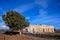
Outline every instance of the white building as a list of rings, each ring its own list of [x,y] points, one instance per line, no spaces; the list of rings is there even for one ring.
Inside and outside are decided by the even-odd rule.
[[[54,31],[54,26],[50,26],[44,25],[30,25],[30,26],[25,28],[24,30],[29,32],[32,33],[36,33],[47,32],[53,33]]]

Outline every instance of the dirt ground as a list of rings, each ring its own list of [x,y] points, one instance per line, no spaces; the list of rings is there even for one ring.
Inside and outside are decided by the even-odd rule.
[[[60,40],[60,39],[53,39],[45,38],[41,38],[39,37],[40,38],[36,37],[28,36],[23,34],[21,35],[9,35],[1,34],[5,31],[0,31],[0,40]]]
[[[0,40],[57,40],[59,39],[54,39],[42,38],[33,37],[25,35],[0,35]]]

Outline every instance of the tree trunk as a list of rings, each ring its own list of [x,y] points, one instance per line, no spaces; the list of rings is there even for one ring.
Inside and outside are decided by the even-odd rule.
[[[21,30],[20,32],[20,36],[22,34]]]
[[[20,36],[22,34],[22,30],[19,30]]]

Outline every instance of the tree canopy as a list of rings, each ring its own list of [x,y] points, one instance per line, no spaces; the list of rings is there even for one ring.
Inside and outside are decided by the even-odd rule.
[[[6,25],[12,30],[19,30],[20,28],[20,30],[30,25],[29,24],[29,23],[24,16],[23,16],[19,13],[15,11],[8,11],[5,16],[4,14],[2,17]]]

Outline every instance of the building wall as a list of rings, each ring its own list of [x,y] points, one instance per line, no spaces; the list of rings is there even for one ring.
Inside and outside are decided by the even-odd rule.
[[[32,33],[37,32],[35,33],[40,32],[49,32],[53,33],[54,31],[54,27],[52,26],[40,25],[31,25],[29,28],[30,31],[28,31]]]

